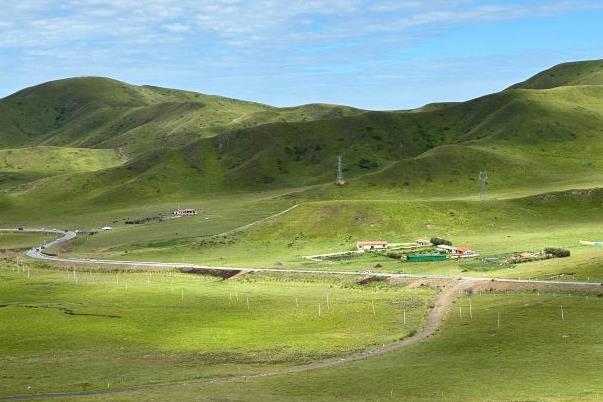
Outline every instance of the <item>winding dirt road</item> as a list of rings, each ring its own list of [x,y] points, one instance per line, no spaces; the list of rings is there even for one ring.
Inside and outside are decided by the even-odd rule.
[[[0,400],[62,399],[89,396],[99,396],[160,388],[174,385],[197,384],[222,383],[290,374],[336,366],[392,352],[417,343],[433,335],[438,329],[445,313],[458,295],[472,286],[476,282],[469,280],[459,280],[443,289],[434,300],[434,304],[426,318],[425,325],[414,334],[396,342],[365,351],[356,353],[346,356],[332,358],[276,371],[250,375],[243,375],[199,380],[171,382],[143,385],[95,391],[82,391],[25,395],[17,395],[5,397],[0,397]]]

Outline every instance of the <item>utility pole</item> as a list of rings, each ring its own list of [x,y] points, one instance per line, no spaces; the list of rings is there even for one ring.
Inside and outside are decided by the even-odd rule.
[[[337,159],[337,177],[336,184],[339,185],[344,185],[345,181],[343,175],[343,167],[342,156],[338,154]]]
[[[488,176],[487,171],[480,171],[479,175],[480,187],[480,201],[485,202],[487,199],[488,178]]]

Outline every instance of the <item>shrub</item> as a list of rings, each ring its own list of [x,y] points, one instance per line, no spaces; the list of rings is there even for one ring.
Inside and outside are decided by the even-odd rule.
[[[368,170],[373,169],[378,167],[378,163],[375,161],[364,158],[362,158],[357,162],[357,166],[362,169],[364,170]]]
[[[452,242],[448,240],[441,238],[436,237],[432,237],[430,240],[430,241],[434,246],[443,245],[452,246]]]
[[[551,255],[555,257],[561,258],[570,256],[570,250],[559,248],[545,248],[544,252],[545,252],[546,255]]]

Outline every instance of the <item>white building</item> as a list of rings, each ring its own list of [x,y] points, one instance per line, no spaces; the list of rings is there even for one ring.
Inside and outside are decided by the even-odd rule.
[[[358,241],[357,244],[357,250],[363,252],[365,251],[380,250],[387,248],[388,242],[386,241]]]
[[[179,209],[175,211],[174,210],[174,215],[183,216],[193,216],[198,214],[197,210],[192,208],[187,208],[183,209]]]
[[[421,238],[423,239],[417,239],[415,243],[416,243],[417,246],[421,246],[424,247],[428,246],[432,246],[432,244],[430,240],[429,239],[425,239]]]

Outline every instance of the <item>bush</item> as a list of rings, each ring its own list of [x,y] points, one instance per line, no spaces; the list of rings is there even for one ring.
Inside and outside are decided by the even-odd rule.
[[[545,252],[546,255],[551,255],[555,257],[561,258],[570,256],[570,250],[559,248],[545,248],[544,252]]]
[[[432,237],[430,240],[430,241],[434,246],[443,245],[452,246],[452,242],[448,240],[436,237]]]
[[[364,158],[362,158],[357,162],[357,166],[363,170],[367,170],[374,169],[378,167],[378,163],[375,161]]]

